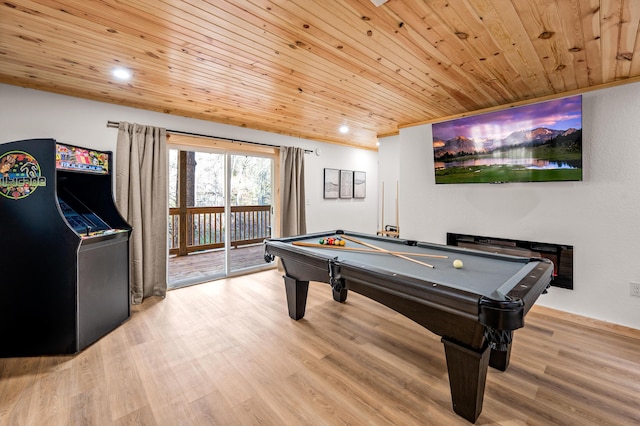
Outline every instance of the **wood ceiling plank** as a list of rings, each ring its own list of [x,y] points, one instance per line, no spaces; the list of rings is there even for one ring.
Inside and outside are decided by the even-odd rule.
[[[640,37],[639,33],[640,15],[640,8],[631,8],[629,3],[620,3],[620,33],[616,56],[617,64],[615,78],[616,80],[628,78],[632,73],[632,67],[636,70],[640,69]]]
[[[427,88],[436,93],[444,100],[451,97],[443,88],[452,76],[448,79],[443,71],[431,68],[420,60],[424,55],[417,57],[399,48],[397,44],[381,30],[374,31],[375,27],[356,10],[350,9],[344,2],[327,3],[323,9],[317,8],[312,0],[296,0],[291,2],[284,2],[288,5],[295,4],[300,9],[314,10],[317,18],[322,22],[323,28],[340,38],[346,43],[360,46],[359,50],[366,53],[372,59],[378,62],[380,67],[388,68],[398,75],[413,79],[418,87]],[[445,84],[439,84],[432,76],[441,76]]]
[[[566,82],[563,76],[563,71],[567,68],[568,56],[569,52],[562,52],[563,49],[556,42],[562,29],[558,22],[556,9],[546,0],[534,0],[525,2],[514,2],[514,6],[525,28],[535,50],[542,63],[546,77],[554,94],[566,90]]]
[[[583,39],[586,64],[587,82],[587,87],[604,83],[601,64],[602,60],[601,45],[600,10],[600,0],[579,0],[580,13],[580,17],[582,24]]]
[[[336,87],[332,88],[327,88],[327,93],[337,93],[337,89],[341,87],[343,91],[349,87],[347,79],[340,79],[336,72],[337,69],[331,67],[331,62],[311,55],[305,55],[309,52],[302,53],[305,49],[298,49],[296,45],[294,49],[291,50],[292,42],[288,40],[283,40],[279,46],[276,41],[271,41],[271,45],[268,46],[269,52],[274,51],[274,49],[282,48],[286,45],[288,49],[278,50],[278,56],[277,61],[291,70],[292,76],[297,75],[301,75],[309,81],[314,80],[314,76],[321,71],[324,73],[323,79],[333,79]],[[250,40],[254,43],[258,43],[257,38],[261,38],[261,34],[249,33],[245,32],[243,36]],[[376,88],[370,84],[363,90],[371,90]],[[234,27],[240,26],[240,22],[234,22]],[[246,28],[253,28],[250,24]],[[263,40],[269,40],[271,38],[267,37]]]
[[[335,75],[340,77],[340,82],[353,78],[366,78],[372,84],[365,90],[371,90],[372,86],[377,88],[374,92],[382,91],[385,89],[398,95],[405,110],[415,104],[420,114],[431,113],[430,108],[439,108],[436,103],[429,104],[425,102],[419,88],[410,80],[384,67],[380,67],[379,61],[361,54],[358,48],[354,48],[324,31],[319,30],[319,25],[314,24],[314,18],[304,19],[295,15],[289,10],[282,9],[277,5],[270,5],[268,13],[256,5],[251,8],[251,13],[256,15],[256,19],[266,20],[271,19],[272,23],[278,26],[269,31],[288,31],[288,40],[304,49],[315,54],[319,61],[330,62],[335,68]],[[381,99],[386,108],[393,108],[394,98]],[[265,27],[274,27],[265,23]],[[376,97],[376,93],[371,93],[372,97]]]
[[[524,84],[517,72],[508,62],[492,38],[487,36],[487,29],[480,17],[468,2],[462,1],[450,2],[446,0],[430,2],[436,21],[442,23],[443,29],[448,35],[453,33],[454,37],[449,36],[446,43],[440,44],[440,49],[450,58],[458,52],[458,56],[462,56],[460,65],[469,73],[469,69],[480,69],[489,76],[482,84],[492,88],[494,94],[491,104],[500,104],[522,96],[526,93],[530,93],[530,89]],[[486,104],[479,107],[487,107]]]
[[[432,69],[440,67],[446,72],[445,78],[437,77],[438,85],[451,80],[450,86],[447,90],[448,94],[455,90],[463,90],[469,99],[463,102],[469,106],[481,99],[502,99],[505,94],[503,88],[494,87],[494,77],[484,69],[477,57],[471,55],[466,51],[463,40],[456,36],[451,25],[438,15],[437,9],[447,7],[441,3],[405,2],[390,3],[388,10],[392,12],[396,19],[404,23],[403,28],[406,32],[406,36],[423,51],[422,56],[426,56]]]
[[[601,58],[607,60],[602,60],[602,73],[604,81],[610,81],[615,80],[617,74],[618,62],[615,58],[618,54],[619,33],[621,13],[620,0],[601,0],[599,12],[600,16],[601,50]]]
[[[542,96],[553,89],[548,80],[543,66],[527,34],[522,21],[523,17],[519,16],[511,0],[475,0],[473,6],[496,44],[497,48],[501,51],[510,65],[517,74],[517,78],[523,81],[527,88],[525,92],[520,94],[516,99],[530,99]]]
[[[581,12],[579,0],[567,0],[557,3],[558,17],[564,31],[562,31],[563,41],[563,46],[569,53],[573,69],[571,73],[574,77],[575,85],[571,90],[589,86],[589,75],[587,59],[585,48],[584,30],[583,26],[585,22],[581,19],[575,19],[576,16],[581,16]]]

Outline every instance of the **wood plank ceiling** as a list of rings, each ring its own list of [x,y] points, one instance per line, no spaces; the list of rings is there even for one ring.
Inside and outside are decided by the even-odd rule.
[[[495,107],[579,92],[640,79],[639,35],[640,0],[390,0],[378,8],[369,0],[5,0],[0,7],[0,82],[90,99],[312,139],[373,149],[379,136],[397,133],[401,127]],[[127,83],[114,80],[111,73],[117,65],[129,68],[134,76]],[[343,123],[351,128],[346,135],[337,130]]]

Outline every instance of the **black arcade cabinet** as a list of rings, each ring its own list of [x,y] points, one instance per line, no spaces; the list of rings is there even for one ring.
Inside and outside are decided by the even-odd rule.
[[[58,143],[53,139],[33,139],[0,144],[0,357],[30,356],[77,353],[117,327],[130,317],[129,265],[129,239],[131,228],[120,215],[114,204],[112,188],[112,154]]]

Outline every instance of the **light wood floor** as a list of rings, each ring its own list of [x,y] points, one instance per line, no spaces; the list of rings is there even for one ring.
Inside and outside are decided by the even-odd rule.
[[[0,425],[8,425],[324,425],[444,425],[469,424],[452,412],[443,348],[438,337],[387,308],[352,292],[345,304],[333,302],[328,284],[311,283],[306,318],[297,322],[288,318],[282,279],[276,270],[169,291],[165,300],[153,298],[136,307],[129,321],[78,355],[0,359]],[[489,369],[483,411],[476,424],[521,425],[628,425],[640,423],[640,331],[616,326],[536,306],[526,319],[526,328],[516,331],[511,364],[506,373]]]

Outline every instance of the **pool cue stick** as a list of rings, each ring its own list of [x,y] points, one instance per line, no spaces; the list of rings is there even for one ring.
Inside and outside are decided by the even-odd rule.
[[[379,250],[350,247],[332,245],[328,244],[322,244],[310,243],[298,241],[294,241],[291,245],[306,247],[317,248],[334,249],[341,250],[354,251],[366,253],[381,254],[398,254],[402,255],[424,257],[446,259],[448,258],[448,256],[440,255],[436,255],[421,253],[404,252],[396,251],[388,251],[388,253]]]
[[[382,234],[384,231],[385,230],[384,225],[384,202],[385,204],[384,195],[384,180],[382,183],[382,197],[381,216],[381,225],[380,230],[381,230],[380,234]]]
[[[397,236],[399,237],[400,232],[399,221],[399,181],[397,181],[396,184],[396,228]]]
[[[378,250],[409,261],[422,265],[427,267],[434,268],[434,266],[399,254],[394,254],[390,251],[376,246],[359,240],[348,236],[343,234],[340,238],[343,238],[356,243]]]

